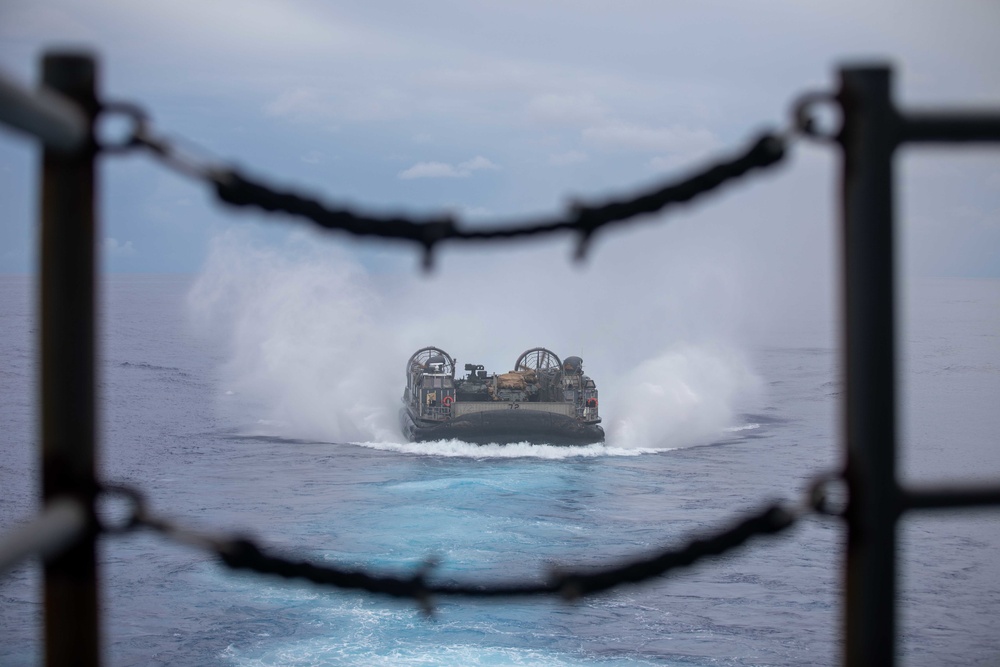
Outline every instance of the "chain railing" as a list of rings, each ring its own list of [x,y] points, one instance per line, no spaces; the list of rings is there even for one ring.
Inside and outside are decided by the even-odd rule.
[[[578,201],[566,214],[549,219],[527,220],[498,224],[479,224],[474,227],[461,223],[448,214],[422,219],[375,214],[328,204],[315,197],[286,190],[249,177],[232,167],[208,161],[152,130],[147,113],[132,103],[112,103],[102,105],[101,114],[123,114],[132,124],[131,135],[114,145],[101,148],[117,152],[143,148],[171,169],[209,185],[221,201],[234,207],[255,207],[268,212],[284,213],[308,220],[323,229],[340,231],[353,235],[408,241],[424,249],[424,268],[432,267],[434,251],[438,244],[449,241],[487,241],[520,239],[559,232],[576,233],[578,240],[575,258],[583,259],[594,235],[599,229],[659,212],[670,206],[690,201],[748,173],[778,164],[786,155],[787,135],[771,132],[762,134],[734,156],[717,161],[679,181],[667,183],[625,199],[592,206]],[[797,122],[808,122],[803,118],[795,117]]]
[[[152,530],[172,540],[210,552],[228,567],[312,582],[320,585],[416,600],[426,613],[431,613],[433,597],[455,597],[478,598],[555,596],[571,601],[627,584],[633,584],[664,576],[671,571],[739,548],[753,537],[779,534],[794,526],[799,519],[810,513],[832,515],[826,492],[827,484],[839,476],[827,475],[816,479],[800,503],[771,503],[759,511],[742,516],[732,524],[709,534],[693,538],[681,545],[582,571],[553,569],[543,584],[518,582],[475,584],[456,582],[434,584],[431,580],[436,560],[430,557],[411,577],[388,576],[371,572],[278,557],[245,536],[228,536],[191,529],[150,512],[144,495],[134,487],[108,484],[101,488],[105,495],[125,497],[130,505],[123,520],[100,526],[104,533],[115,534],[142,529]]]
[[[896,526],[907,510],[1000,505],[1000,488],[905,489],[896,477],[892,169],[893,154],[902,143],[1000,141],[1000,114],[904,113],[893,105],[889,69],[883,66],[843,68],[839,92],[804,95],[793,107],[789,131],[764,133],[738,152],[692,172],[687,177],[626,198],[597,205],[576,204],[560,217],[472,227],[445,215],[420,220],[362,212],[251,179],[230,166],[205,160],[152,130],[147,114],[135,104],[100,100],[95,60],[89,55],[53,53],[43,59],[43,87],[34,91],[0,75],[0,122],[38,139],[44,148],[42,191],[41,341],[43,512],[32,522],[0,537],[0,573],[26,557],[41,556],[45,561],[47,663],[56,666],[100,663],[95,544],[99,536],[144,528],[213,553],[228,567],[418,601],[429,614],[435,596],[502,597],[553,595],[571,599],[645,581],[742,546],[753,537],[784,533],[809,511],[842,517],[847,523],[844,660],[847,665],[891,665],[895,663]],[[140,490],[98,483],[95,477],[94,284],[93,166],[97,155],[144,149],[168,167],[209,185],[223,203],[302,217],[329,231],[411,242],[421,249],[428,269],[439,243],[514,239],[563,232],[577,235],[577,258],[583,258],[596,231],[655,214],[782,161],[795,134],[838,146],[843,152],[844,220],[843,268],[845,297],[842,359],[847,386],[843,406],[847,463],[844,473],[819,478],[802,504],[771,504],[705,537],[591,570],[553,572],[543,584],[516,582],[488,584],[434,583],[432,559],[408,578],[281,558],[245,538],[198,532],[151,513]],[[117,114],[130,118],[132,129],[122,142],[101,142],[93,134],[97,118]],[[112,525],[97,517],[96,502],[106,495],[126,496],[131,508],[125,521]],[[813,120],[813,106],[828,104],[840,109],[842,127],[825,132]],[[831,480],[846,483],[846,503],[832,503],[826,492]]]

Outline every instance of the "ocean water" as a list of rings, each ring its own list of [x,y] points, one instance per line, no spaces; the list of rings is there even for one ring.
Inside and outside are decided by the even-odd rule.
[[[186,324],[191,281],[184,277],[111,276],[104,285],[101,376],[102,478],[141,486],[156,512],[210,532],[250,534],[283,555],[397,574],[412,572],[430,555],[440,560],[434,576],[471,582],[538,581],[552,567],[591,567],[687,541],[773,499],[797,499],[812,476],[839,466],[837,351],[824,330],[805,330],[748,351],[762,388],[752,408],[742,409],[713,437],[694,443],[628,441],[575,448],[535,446],[478,447],[456,442],[409,444],[387,436],[358,443],[299,437],[239,390],[227,388],[230,349],[195,335]],[[834,519],[808,518],[783,536],[755,540],[744,549],[663,578],[573,603],[551,600],[474,602],[440,599],[430,620],[410,603],[228,571],[208,555],[147,532],[109,538],[101,546],[106,662],[111,665],[765,665],[838,664],[843,527]],[[912,483],[1000,480],[1000,410],[1000,281],[937,280],[908,288],[904,304],[901,472]],[[983,510],[910,516],[901,526],[900,649],[904,665],[1000,664],[1000,512]],[[27,519],[37,507],[34,286],[31,277],[0,276],[0,532]],[[38,567],[28,562],[0,579],[0,665],[40,665],[41,606]]]

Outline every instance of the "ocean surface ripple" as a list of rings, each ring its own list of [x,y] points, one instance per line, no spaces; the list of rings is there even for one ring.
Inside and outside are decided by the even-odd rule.
[[[713,441],[693,446],[626,447],[615,443],[570,448],[524,445],[478,447],[464,443],[338,442],[284,436],[264,415],[238,422],[224,404],[240,398],[220,391],[218,372],[223,354],[187,332],[177,320],[188,284],[178,277],[112,278],[107,285],[109,321],[102,334],[102,477],[144,488],[154,511],[206,531],[250,534],[282,555],[394,574],[413,573],[429,556],[438,559],[435,580],[487,583],[542,580],[552,568],[591,568],[687,541],[774,499],[798,499],[811,476],[839,466],[836,349],[812,343],[756,349],[755,365],[768,384],[763,408],[743,413]],[[108,665],[234,665],[252,667],[324,665],[834,665],[840,661],[839,626],[843,531],[833,519],[809,518],[786,536],[758,539],[743,550],[656,580],[574,603],[551,600],[471,602],[441,599],[431,620],[409,603],[228,571],[208,555],[143,532],[103,541],[100,549]],[[906,443],[901,466],[907,479],[986,479],[1000,477],[1000,453],[986,445],[1000,433],[998,339],[951,328],[987,312],[1000,313],[997,282],[935,284],[936,308],[906,340]],[[1000,558],[1000,517],[986,511],[910,518],[901,526],[901,653],[906,665],[995,664],[1000,660]],[[36,372],[30,278],[1,277],[0,424],[0,532],[26,520],[36,508],[38,470],[34,398]],[[40,582],[37,565],[24,564],[0,580],[0,665],[34,665],[42,662]],[[995,316],[974,331],[999,331]]]

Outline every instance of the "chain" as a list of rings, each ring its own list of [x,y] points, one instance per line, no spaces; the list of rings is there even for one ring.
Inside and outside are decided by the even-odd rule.
[[[149,512],[143,495],[134,488],[122,485],[104,485],[103,493],[124,496],[132,506],[125,522],[102,526],[104,533],[117,534],[143,528],[155,531],[170,539],[213,553],[229,568],[294,579],[302,579],[315,584],[415,600],[427,614],[432,612],[431,597],[436,596],[478,598],[558,596],[566,600],[572,600],[606,591],[627,584],[634,584],[663,576],[676,569],[693,565],[705,559],[735,550],[754,537],[782,533],[794,526],[800,518],[809,513],[832,514],[826,499],[828,485],[840,479],[840,475],[826,475],[812,484],[803,502],[797,506],[780,503],[773,503],[706,537],[692,539],[679,547],[667,548],[646,556],[627,559],[622,562],[586,571],[552,571],[544,583],[511,582],[486,585],[455,582],[442,584],[428,583],[428,577],[438,562],[429,558],[409,577],[379,575],[365,571],[284,558],[271,554],[252,540],[241,536],[228,536],[191,530]]]
[[[222,202],[235,207],[253,207],[269,212],[283,213],[309,220],[323,229],[340,231],[353,235],[402,240],[416,244],[424,251],[424,268],[432,266],[434,249],[443,241],[488,241],[517,239],[567,231],[577,235],[576,260],[583,260],[597,231],[602,228],[658,213],[671,206],[687,202],[758,170],[775,166],[784,159],[790,139],[797,134],[814,134],[813,124],[807,112],[808,106],[820,96],[806,96],[795,108],[791,129],[784,132],[764,132],[733,156],[717,160],[679,180],[666,183],[630,197],[593,205],[577,202],[561,215],[546,219],[514,221],[502,224],[468,226],[447,215],[422,219],[374,214],[328,203],[315,197],[277,187],[250,177],[230,166],[199,157],[192,151],[152,131],[147,115],[137,106],[126,103],[108,103],[103,106],[103,113],[126,115],[132,122],[132,135],[118,144],[103,144],[102,151],[114,153],[139,148],[147,151],[171,169],[209,185]]]
[[[757,170],[775,166],[784,159],[789,141],[796,133],[822,138],[810,113],[813,104],[832,99],[827,95],[804,95],[794,107],[792,128],[784,133],[765,132],[734,156],[719,160],[678,181],[667,183],[632,197],[598,205],[574,204],[564,215],[548,219],[470,228],[447,216],[419,220],[401,216],[381,216],[326,204],[318,199],[279,189],[248,177],[227,165],[207,160],[152,131],[145,111],[129,103],[104,103],[102,114],[124,114],[132,122],[131,135],[119,143],[106,142],[99,148],[108,154],[142,148],[171,169],[212,186],[220,200],[232,206],[250,206],[305,218],[327,230],[339,230],[350,234],[411,241],[423,247],[425,268],[431,266],[434,248],[443,241],[486,241],[523,238],[565,231],[578,234],[577,258],[582,260],[595,233],[600,229],[659,212],[670,206],[686,202]],[[376,575],[367,572],[286,559],[268,554],[253,541],[242,537],[222,537],[191,530],[150,513],[141,493],[123,485],[105,485],[104,494],[125,496],[131,504],[130,517],[123,523],[102,525],[105,533],[121,533],[144,527],[174,540],[215,553],[226,566],[333,586],[417,600],[430,613],[430,596],[505,597],[556,595],[573,599],[661,576],[669,572],[736,549],[755,536],[777,534],[791,528],[805,512],[836,514],[827,499],[826,486],[840,476],[824,476],[811,487],[807,501],[797,508],[775,503],[708,537],[691,540],[684,545],[591,571],[554,572],[543,584],[514,583],[493,585],[429,584],[426,577],[437,563],[429,559],[409,578]]]

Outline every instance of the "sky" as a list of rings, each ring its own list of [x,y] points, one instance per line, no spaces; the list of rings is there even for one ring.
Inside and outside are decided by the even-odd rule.
[[[1000,109],[1000,4],[984,0],[955,2],[822,0],[697,1],[323,2],[316,0],[177,0],[168,3],[0,0],[0,69],[23,83],[37,80],[39,55],[53,47],[85,47],[100,56],[102,98],[137,103],[149,113],[154,129],[204,158],[236,165],[258,179],[378,213],[453,213],[469,225],[556,213],[574,199],[596,203],[686,174],[746,146],[762,129],[786,129],[794,101],[805,92],[836,90],[838,66],[882,62],[893,66],[895,98],[903,109]],[[139,154],[106,157],[101,164],[99,251],[109,273],[176,273],[194,276],[191,311],[219,332],[229,349],[228,384],[286,412],[286,419],[353,438],[378,437],[381,429],[361,422],[398,390],[401,360],[418,347],[438,345],[460,360],[503,372],[523,349],[543,345],[564,356],[579,354],[601,387],[645,388],[636,404],[661,405],[668,394],[680,419],[673,426],[697,440],[728,420],[762,383],[750,350],[756,340],[775,346],[809,328],[831,338],[837,303],[839,155],[833,147],[800,139],[780,167],[755,175],[689,205],[599,235],[584,265],[572,264],[573,238],[554,236],[530,245],[445,245],[432,275],[421,275],[419,253],[410,246],[315,232],[304,221],[225,207],[203,186]],[[995,147],[907,148],[897,157],[898,256],[902,283],[926,277],[1000,278],[1000,154]],[[22,137],[0,133],[0,273],[32,273],[37,265],[37,148]],[[338,390],[355,397],[359,380],[350,361],[387,359],[373,390],[330,426],[329,402],[309,400],[328,390],[331,375],[346,378]],[[657,426],[640,413],[621,421],[633,432]],[[668,437],[639,433],[640,442]]]
[[[870,2],[766,0],[755,2],[381,2],[230,0],[147,3],[99,0],[3,1],[0,5],[0,68],[23,83],[37,79],[39,55],[47,48],[83,45],[100,55],[104,96],[138,103],[148,111],[157,129],[271,181],[377,211],[454,212],[471,221],[555,212],[574,196],[595,201],[676,175],[712,155],[737,149],[763,127],[783,127],[795,97],[808,90],[832,90],[839,63],[882,59],[896,66],[896,89],[900,103],[930,106],[1000,106],[1000,45],[995,38],[1000,6],[992,2]],[[203,187],[178,177],[139,155],[107,159],[102,178],[102,247],[106,269],[119,272],[197,272],[205,262],[212,238],[232,226],[257,226],[266,240],[279,243],[303,224],[223,210]],[[1000,161],[988,149],[919,150],[901,161],[902,213],[912,230],[906,242],[920,273],[931,275],[1000,275]],[[0,134],[0,195],[5,203],[0,272],[26,272],[35,266],[37,152],[28,142],[7,132]],[[803,146],[776,182],[768,175],[769,196],[784,198],[790,219],[800,210],[834,219],[828,191],[816,202],[796,179],[809,172],[829,191],[836,190],[837,164],[829,148]],[[411,254],[392,244],[353,243],[336,236],[368,265],[389,271],[407,267]],[[706,220],[719,211],[712,203],[699,205]]]

